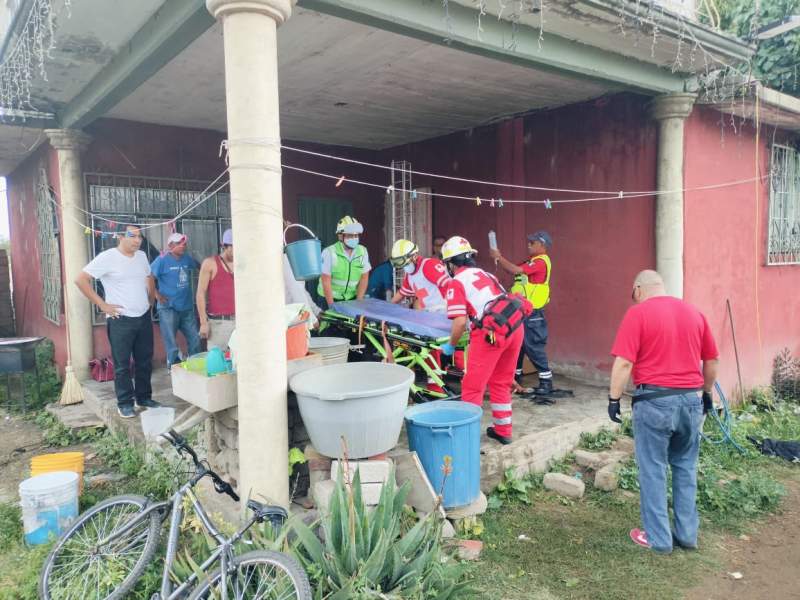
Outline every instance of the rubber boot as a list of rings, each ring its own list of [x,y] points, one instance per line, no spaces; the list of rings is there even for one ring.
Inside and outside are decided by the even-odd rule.
[[[535,396],[547,396],[551,395],[553,390],[552,378],[546,379],[540,379],[539,382],[538,387],[534,389],[533,394]]]

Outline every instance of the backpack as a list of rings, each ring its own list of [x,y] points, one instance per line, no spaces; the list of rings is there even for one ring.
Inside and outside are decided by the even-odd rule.
[[[491,343],[502,340],[510,336],[524,321],[533,311],[533,306],[530,301],[518,294],[502,294],[485,305],[483,314],[480,319],[474,319],[473,323],[477,329],[481,329],[487,332],[487,339],[491,338]]]

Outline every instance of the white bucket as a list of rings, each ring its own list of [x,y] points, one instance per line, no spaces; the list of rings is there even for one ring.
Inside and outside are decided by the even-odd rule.
[[[321,355],[325,365],[332,364],[343,364],[347,362],[350,346],[350,342],[348,338],[328,337],[313,337],[309,339],[309,351],[314,352]]]
[[[59,471],[36,476],[23,481],[19,485],[25,541],[31,545],[43,544],[58,537],[68,528],[78,515],[78,499],[79,475],[71,471]]]
[[[175,409],[171,407],[159,407],[157,408],[151,408],[146,410],[141,413],[141,422],[143,433],[146,439],[154,439],[169,429],[173,424],[175,417]]]

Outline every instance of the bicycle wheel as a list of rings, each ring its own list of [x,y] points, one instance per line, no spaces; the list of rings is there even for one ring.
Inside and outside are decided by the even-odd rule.
[[[142,511],[148,500],[142,496],[115,496],[99,503],[81,515],[68,531],[60,538],[45,561],[39,583],[40,598],[47,600],[120,600],[126,596],[143,572],[156,551],[161,524],[160,516],[154,512],[125,534],[113,540],[103,547],[97,547],[98,542],[120,528],[132,518]]]
[[[246,553],[236,557],[230,566],[226,584],[228,600],[311,600],[312,596],[309,582],[305,573],[293,558],[283,553],[258,550]],[[188,600],[203,600],[221,597],[221,571],[218,569],[197,586]]]

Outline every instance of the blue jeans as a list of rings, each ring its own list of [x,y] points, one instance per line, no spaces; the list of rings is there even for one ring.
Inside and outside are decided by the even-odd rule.
[[[674,538],[680,545],[692,547],[697,545],[699,520],[696,505],[696,477],[702,419],[702,401],[695,392],[635,402],[633,409],[633,420],[636,460],[639,472],[641,521],[649,542],[654,551],[669,552],[673,546],[673,535],[670,525],[667,496],[667,465],[672,468],[672,488],[674,523]]]
[[[159,307],[158,311],[161,334],[167,357],[167,363],[168,367],[180,361],[179,351],[176,338],[177,332],[181,331],[186,339],[189,355],[200,353],[200,340],[197,322],[193,308],[179,311],[168,307]]]

